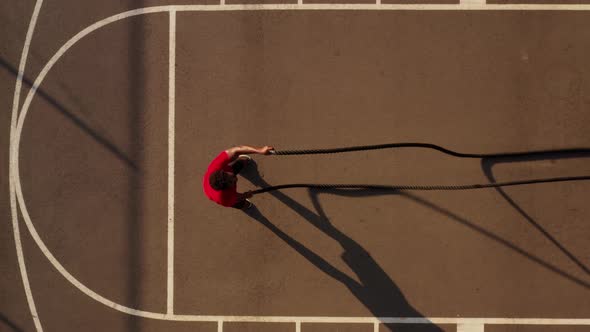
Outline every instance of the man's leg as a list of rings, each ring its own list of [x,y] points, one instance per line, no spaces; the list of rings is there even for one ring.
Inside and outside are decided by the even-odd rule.
[[[236,175],[242,170],[245,164],[245,161],[243,160],[237,160],[236,162],[231,165],[233,172]]]

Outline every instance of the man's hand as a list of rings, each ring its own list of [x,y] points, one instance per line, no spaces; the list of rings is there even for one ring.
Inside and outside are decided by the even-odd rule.
[[[262,154],[267,155],[271,154],[271,151],[275,149],[271,146],[265,146],[261,148],[260,149],[259,153]]]

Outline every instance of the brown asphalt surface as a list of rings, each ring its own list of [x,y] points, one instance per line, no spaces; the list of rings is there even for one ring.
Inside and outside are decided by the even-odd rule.
[[[236,144],[272,145],[279,149],[332,147],[412,141],[434,143],[460,152],[487,153],[590,146],[590,65],[590,13],[584,12],[269,12],[177,13],[176,59],[175,240],[175,314],[317,316],[590,318],[590,215],[588,182],[557,183],[463,192],[318,192],[296,189],[254,196],[255,208],[246,213],[217,206],[202,195],[201,177],[210,160],[222,150]],[[72,275],[95,292],[124,306],[155,312],[166,312],[168,120],[168,13],[157,13],[121,20],[94,32],[73,46],[47,75],[31,105],[20,145],[20,169],[23,192],[32,221],[51,252]],[[457,184],[590,174],[589,155],[481,163],[477,160],[460,160],[430,150],[402,149],[323,156],[255,156],[257,166],[246,169],[238,185],[240,191],[286,183]],[[8,159],[10,119],[16,71],[34,1],[0,2],[3,32],[0,36],[1,134],[1,216],[0,331],[35,331],[25,296],[16,257],[8,196]],[[78,291],[52,267],[19,219],[29,279],[44,331],[216,331],[216,324],[158,321],[130,316],[106,307]],[[163,1],[108,1],[90,6],[79,1],[46,1],[42,6],[27,65],[21,105],[32,82],[49,58],[74,34],[98,20],[129,9],[179,2]],[[225,323],[223,331],[293,331],[292,324]],[[372,325],[302,324],[302,331],[372,331]],[[486,331],[585,331],[580,327],[486,326]],[[433,327],[405,327],[403,331],[438,330]],[[401,330],[399,326],[381,326],[381,331]],[[439,330],[454,331],[455,326],[441,325]]]

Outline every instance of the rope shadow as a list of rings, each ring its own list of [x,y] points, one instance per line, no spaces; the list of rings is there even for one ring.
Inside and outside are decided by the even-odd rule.
[[[503,245],[516,252],[526,258],[563,277],[587,289],[590,289],[590,283],[566,272],[521,248],[515,244],[476,224],[450,211],[414,194],[403,191],[390,192],[392,191],[375,191],[362,189],[356,190],[328,189],[330,190],[315,190],[319,192],[351,197],[360,197],[386,195],[397,195],[412,201],[428,208],[483,235],[487,238]]]
[[[360,197],[386,195],[396,195],[410,200],[449,218],[449,219],[465,226],[489,239],[502,245],[508,248],[529,260],[536,263],[550,271],[586,289],[590,289],[590,282],[579,278],[521,248],[515,244],[476,224],[450,211],[414,194],[406,191],[392,190],[343,189],[312,189],[317,193],[324,193],[352,197]],[[257,186],[262,187],[270,186],[262,178],[255,178],[258,175],[256,163],[252,163],[253,167],[245,172],[243,176]],[[293,200],[280,192],[271,191],[270,194],[276,197],[280,200],[285,197],[290,200]],[[295,211],[301,214],[297,209],[310,211],[295,201]],[[318,218],[324,213],[320,211]],[[322,208],[318,204],[315,208]],[[316,215],[311,212],[312,215]]]
[[[495,183],[496,179],[492,170],[493,166],[500,163],[507,163],[524,162],[561,159],[590,158],[590,153],[583,152],[571,153],[566,150],[562,151],[556,150],[554,152],[537,155],[513,157],[491,158],[483,158],[481,161],[481,167],[484,174],[490,182]],[[586,274],[590,276],[590,268],[586,265],[547,231],[529,214],[521,207],[500,187],[496,187],[495,189],[509,204],[513,208],[534,228],[538,231],[554,245],[576,265]]]
[[[317,213],[312,211],[283,193],[276,191],[269,193],[309,222],[315,227],[340,244],[343,250],[342,259],[354,272],[360,281],[358,282],[332,265],[320,256],[284,232],[271,222],[254,206],[244,212],[250,217],[259,222],[320,270],[341,283],[376,317],[419,317],[424,318],[407,300],[399,288],[395,283],[364,248],[358,243],[335,227],[329,220],[319,202],[316,190],[309,190],[310,196]],[[257,186],[264,186],[269,185],[259,175],[255,162],[253,162],[240,174]],[[433,324],[419,324],[421,332],[443,332],[440,328]],[[401,326],[397,323],[394,331],[400,331]],[[393,326],[385,325],[389,329],[393,332]]]

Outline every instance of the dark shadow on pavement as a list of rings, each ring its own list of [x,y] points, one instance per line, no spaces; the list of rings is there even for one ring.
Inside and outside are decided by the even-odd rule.
[[[462,217],[415,194],[408,191],[375,190],[357,189],[331,189],[329,190],[314,190],[309,193],[312,195],[312,201],[318,211],[317,215],[279,191],[273,191],[269,193],[290,207],[295,211],[304,217],[318,228],[323,227],[328,230],[331,231],[337,241],[338,235],[330,229],[330,226],[322,225],[322,218],[327,219],[318,202],[316,196],[321,193],[352,197],[359,197],[385,195],[396,195],[410,200],[445,216],[451,220],[461,224],[491,240],[492,240],[508,248],[527,259],[586,289],[590,289],[590,282],[579,278],[569,273],[533,254],[525,250],[513,243],[478,225]],[[256,163],[254,163],[242,172],[243,176],[255,185],[261,188],[271,186],[259,176]],[[344,248],[346,241],[341,242]]]
[[[269,220],[254,206],[244,212],[252,218],[258,221],[319,269],[341,283],[376,317],[413,317],[420,318],[424,317],[409,303],[397,285],[361,245],[335,227],[330,222],[320,205],[316,192],[310,191],[314,207],[318,210],[317,214],[307,208],[281,192],[275,191],[269,193],[300,215],[317,228],[339,243],[343,249],[342,259],[354,272],[360,281],[360,283],[339,270],[324,259],[281,230]],[[256,185],[261,187],[269,185],[260,177],[254,161],[240,174]],[[443,332],[440,328],[433,324],[420,324],[406,327],[415,331],[418,326],[420,331],[429,332]],[[398,331],[402,329],[401,323],[394,326],[384,325],[392,331]],[[375,194],[375,191],[356,191],[361,195],[368,195]]]
[[[129,157],[115,145],[92,128],[81,119],[50,95],[38,86],[36,94],[52,106],[54,110],[56,110],[73,123],[116,157],[132,169],[137,170],[137,167],[133,160]],[[0,56],[0,66],[16,77],[18,77],[18,70],[4,59]],[[22,81],[24,84],[30,88],[33,86],[33,82],[28,78],[23,76]]]
[[[511,242],[482,227],[477,225],[462,217],[450,211],[412,193],[406,192],[400,192],[400,196],[404,197],[431,209],[449,218],[454,221],[459,223],[479,233],[489,239],[501,244],[528,259],[553,272],[587,289],[590,289],[590,283],[564,271],[552,264],[530,253]]]
[[[3,326],[9,329],[5,331],[21,332],[25,332],[13,322],[6,317],[1,313],[0,314],[0,323],[1,321],[0,327]],[[0,330],[4,331],[4,329],[0,328]]]
[[[580,153],[554,152],[541,155],[521,157],[490,158],[482,159],[481,164],[482,169],[485,175],[492,184],[496,182],[492,169],[495,164],[502,163],[506,163],[527,162],[545,160],[567,159],[580,158],[586,158],[590,157],[590,153]],[[512,199],[501,187],[493,188],[531,225],[544,236],[583,271],[590,276],[590,268],[586,265],[547,231],[529,214]]]
[[[129,271],[127,283],[127,297],[128,305],[133,308],[139,308],[141,301],[140,287],[142,274],[142,240],[143,232],[141,221],[142,173],[139,166],[141,164],[143,147],[142,116],[144,109],[143,101],[145,92],[145,67],[143,62],[144,50],[144,39],[143,18],[136,18],[130,22],[129,49],[128,55],[130,84],[128,88],[129,132],[130,150],[128,155],[103,135],[97,131],[48,93],[39,87],[37,87],[36,95],[53,107],[50,107],[70,121],[83,132],[92,138],[101,146],[122,162],[131,170],[128,174],[128,201],[129,199],[127,234],[128,239],[127,264]],[[127,331],[141,331],[140,318],[129,314],[127,324]],[[0,67],[18,78],[18,70],[6,60],[0,57]],[[30,78],[22,77],[23,86],[33,87],[34,83]],[[134,7],[143,8],[143,0],[134,0]],[[0,321],[7,323],[1,315]]]
[[[143,161],[144,142],[143,123],[144,103],[146,91],[145,87],[147,76],[144,60],[145,44],[144,40],[146,37],[144,29],[145,19],[142,15],[129,21],[128,71],[130,79],[129,86],[127,87],[129,116],[129,137],[131,158],[140,165]],[[143,262],[143,247],[142,200],[144,187],[143,180],[143,172],[129,173],[129,199],[130,199],[127,234],[128,240],[128,299],[131,307],[139,309],[141,305],[141,293]],[[127,331],[142,331],[142,319],[134,315],[128,315]],[[136,8],[143,8],[143,0],[136,0],[132,2]]]

